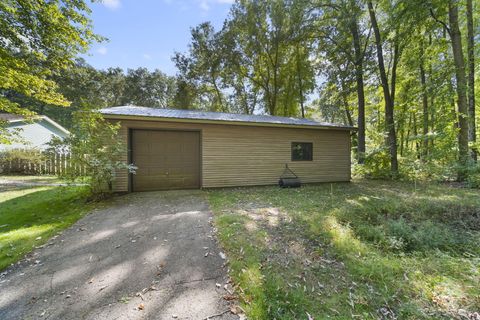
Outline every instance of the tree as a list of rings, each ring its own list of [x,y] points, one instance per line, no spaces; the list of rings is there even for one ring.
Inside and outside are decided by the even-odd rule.
[[[104,119],[101,114],[90,109],[76,111],[73,115],[74,119],[74,125],[71,135],[64,140],[54,139],[51,144],[51,151],[55,151],[57,154],[67,151],[71,154],[71,162],[69,170],[66,171],[65,178],[75,181],[84,173],[74,169],[78,167],[85,168],[85,171],[89,178],[87,181],[93,196],[97,197],[101,197],[113,191],[113,183],[116,172],[122,169],[134,173],[136,169],[135,165],[125,163],[122,159],[127,150],[121,139],[118,139],[119,124],[110,122]]]
[[[467,49],[468,71],[468,106],[469,128],[469,141],[472,145],[471,154],[472,157],[476,162],[477,158],[477,151],[475,146],[476,142],[476,116],[475,107],[476,109],[475,100],[475,35],[474,28],[473,7],[472,0],[466,0],[467,26]]]
[[[357,155],[358,163],[363,164],[365,156],[365,103],[364,80],[364,70],[365,58],[368,48],[370,34],[370,30],[365,30],[360,27],[362,16],[365,10],[363,2],[355,0],[333,0],[329,1],[321,1],[314,6],[321,8],[321,19],[317,19],[321,31],[319,35],[320,41],[319,48],[327,54],[326,59],[330,62],[338,66],[340,64],[349,64],[344,73],[351,68],[354,72],[354,79],[356,88],[357,100],[357,119],[356,124],[358,128],[356,143],[357,147]],[[363,22],[364,28],[369,29],[368,23]],[[326,73],[335,76],[337,72],[328,72]],[[354,125],[353,120],[349,125]],[[339,86],[339,88],[345,88],[345,86]]]
[[[72,64],[74,57],[79,53],[85,52],[92,41],[100,40],[100,36],[93,34],[91,22],[88,17],[90,10],[85,2],[81,0],[76,1],[18,0],[9,0],[0,2],[0,67],[0,111],[22,114],[26,115],[31,113],[24,106],[14,102],[12,98],[22,96],[42,103],[59,106],[68,106],[70,102],[58,92],[58,86],[51,78]]]
[[[362,50],[361,37],[358,26],[359,12],[361,9],[355,1],[350,1],[351,18],[349,20],[349,28],[351,33],[355,60],[354,60],[356,84],[358,107],[358,114],[357,123],[358,129],[357,146],[358,162],[363,165],[364,162],[366,149],[365,144],[365,104],[364,81],[364,63],[365,49]],[[365,41],[367,43],[369,35]]]
[[[469,148],[468,144],[469,140],[469,123],[468,114],[467,91],[467,83],[465,65],[459,21],[458,7],[457,0],[448,0],[448,24],[439,19],[432,8],[430,12],[435,21],[439,22],[444,27],[450,38],[451,42],[451,46],[454,64],[455,78],[456,82],[455,87],[457,98],[458,122],[458,162],[461,168],[458,171],[457,177],[460,182],[467,178],[465,170],[469,162]]]
[[[385,103],[385,123],[387,135],[387,140],[390,156],[390,168],[393,176],[398,176],[397,146],[394,116],[394,102],[395,92],[396,70],[399,61],[400,49],[398,42],[394,42],[393,47],[393,58],[391,74],[391,89],[390,87],[384,62],[383,47],[383,43],[374,8],[371,0],[367,2],[373,30],[375,37],[375,41],[381,84],[383,91]]]
[[[174,96],[174,100],[173,104],[175,108],[180,109],[197,109],[196,100],[197,95],[194,87],[187,81],[181,78],[177,78],[177,89]]]
[[[223,42],[226,47],[225,63],[229,82],[235,89],[245,106],[244,110],[252,110],[255,108],[245,105],[248,101],[258,103],[264,112],[273,115],[295,116],[304,113],[305,101],[314,88],[315,76],[310,54],[312,50],[312,26],[309,22],[310,17],[306,1],[279,1],[272,0],[259,2],[239,1],[232,7],[230,20],[226,22],[222,32]],[[242,86],[242,81],[247,86]]]
[[[459,138],[459,162],[462,167],[466,167],[468,164],[469,153],[468,144],[468,111],[466,91],[467,88],[466,83],[465,66],[461,35],[458,17],[458,6],[455,0],[450,0],[448,4],[448,13],[450,28],[448,29],[452,44],[452,49],[455,69],[457,100],[458,110]],[[467,179],[463,168],[459,172],[458,179],[461,181]]]
[[[182,54],[177,52],[173,58],[173,60],[181,73],[181,77],[188,80],[191,84],[197,88],[197,93],[204,95],[204,99],[210,102],[208,109],[214,111],[229,111],[222,90],[224,86],[222,72],[224,68],[224,63],[222,45],[220,34],[216,33],[210,22],[206,22],[199,25],[191,30],[192,40],[190,45],[188,54]]]
[[[121,95],[120,103],[158,108],[167,108],[172,105],[174,96],[176,89],[176,83],[174,78],[168,76],[159,70],[156,70],[152,72],[145,68],[139,68],[135,69],[128,69],[125,79],[124,91],[116,93]]]

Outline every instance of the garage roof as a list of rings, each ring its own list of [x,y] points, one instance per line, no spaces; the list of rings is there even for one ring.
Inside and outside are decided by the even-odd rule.
[[[213,112],[194,110],[163,109],[135,106],[120,106],[116,107],[111,107],[98,110],[107,118],[143,118],[147,117],[156,118],[161,118],[167,120],[178,120],[208,122],[230,122],[240,124],[259,124],[277,126],[299,126],[323,128],[331,128],[349,130],[355,130],[354,127],[344,125],[325,122],[318,122],[313,120],[296,118],[265,115],[253,115]]]

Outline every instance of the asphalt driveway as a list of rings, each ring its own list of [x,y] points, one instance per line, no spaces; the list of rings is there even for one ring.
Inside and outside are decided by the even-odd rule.
[[[112,206],[96,211],[82,219],[59,236],[49,241],[43,248],[37,249],[26,259],[0,276],[0,319],[204,319],[212,316],[216,319],[238,319],[229,310],[230,287],[227,283],[227,272],[223,255],[218,249],[210,223],[211,212],[201,191],[171,191],[167,192],[136,193],[116,198]]]

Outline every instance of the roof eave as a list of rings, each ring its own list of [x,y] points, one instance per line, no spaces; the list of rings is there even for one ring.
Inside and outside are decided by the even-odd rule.
[[[149,116],[133,115],[122,115],[116,114],[102,113],[102,116],[107,119],[130,120],[136,120],[155,121],[168,122],[191,123],[216,124],[221,124],[245,126],[279,127],[284,128],[320,129],[327,130],[357,131],[357,127],[343,126],[309,125],[293,124],[279,123],[257,122],[249,122],[234,120],[217,120],[195,119],[184,118],[164,117]]]
[[[43,115],[41,115],[40,118],[46,121],[55,127],[66,135],[70,135],[70,132],[65,128],[58,123],[54,121],[47,116]]]

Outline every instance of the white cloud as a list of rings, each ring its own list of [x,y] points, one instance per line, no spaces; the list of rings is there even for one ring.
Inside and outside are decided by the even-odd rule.
[[[99,47],[96,51],[101,55],[106,55],[108,51],[108,49],[106,47],[102,46],[103,47]]]
[[[200,8],[204,11],[209,11],[210,8],[208,0],[201,0],[199,4]]]
[[[152,58],[150,54],[144,53],[143,56],[143,58],[147,60],[151,60]]]
[[[199,6],[201,10],[205,12],[209,11],[212,5],[216,5],[218,4],[223,5],[228,4],[232,4],[236,1],[234,0],[201,0],[197,1]]]
[[[121,4],[120,0],[103,0],[102,3],[103,5],[109,9],[113,10],[118,9],[121,5]]]

